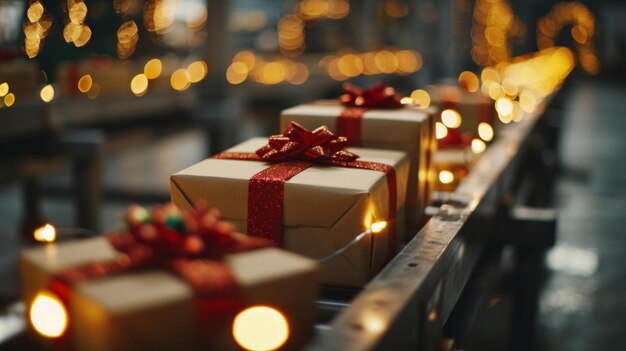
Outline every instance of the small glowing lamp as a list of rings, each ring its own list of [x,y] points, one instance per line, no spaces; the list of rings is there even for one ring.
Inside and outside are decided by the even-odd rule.
[[[384,230],[387,226],[387,222],[385,221],[380,221],[372,224],[370,227],[371,232],[375,234],[379,233]]]
[[[52,101],[54,97],[55,93],[54,89],[52,85],[48,84],[41,89],[40,94],[42,101],[47,102],[45,103]]]
[[[448,130],[446,126],[442,123],[440,122],[436,122],[435,128],[436,134],[436,139],[441,139],[445,138],[448,134]]]
[[[135,75],[131,81],[130,86],[132,93],[137,96],[141,96],[145,94],[147,90],[148,86],[148,79],[146,75],[142,73],[142,74]]]
[[[494,136],[494,132],[492,127],[487,123],[485,122],[481,122],[478,127],[478,135],[479,135],[481,139],[488,142],[492,140]]]
[[[30,306],[29,315],[30,321],[35,330],[44,337],[55,338],[63,335],[67,327],[68,321],[67,311],[59,299],[53,293],[46,291],[40,291],[35,298]]]
[[[471,149],[473,153],[478,154],[479,154],[485,151],[486,149],[486,145],[482,140],[478,139],[473,139],[471,143]]]
[[[237,315],[233,322],[232,333],[234,338],[239,346],[246,350],[256,351],[267,350],[275,350],[283,346],[289,337],[289,326],[286,318],[281,312],[271,307],[265,306],[254,306],[244,310]]]
[[[92,77],[88,74],[86,74],[81,77],[78,82],[78,88],[80,92],[84,93],[88,92],[91,88],[93,83]]]
[[[445,170],[439,172],[439,181],[443,184],[449,184],[453,182],[455,177],[453,173],[449,171]]]
[[[145,76],[149,79],[155,79],[161,75],[162,71],[162,62],[157,58],[156,58],[149,60],[144,66],[144,72]]]
[[[13,93],[9,93],[4,96],[4,103],[6,107],[11,107],[15,102],[15,96]]]
[[[512,101],[506,98],[501,98],[496,101],[496,108],[497,112],[501,115],[510,115],[513,111],[513,106]]]
[[[451,109],[447,109],[441,112],[441,119],[444,125],[449,128],[456,128],[460,127],[461,123],[461,118],[460,114],[456,111]]]
[[[4,97],[9,91],[9,87],[8,83],[4,82],[0,84],[0,97]]]
[[[54,242],[56,239],[56,232],[55,228],[51,225],[49,224],[45,224],[45,225],[41,227],[36,229],[34,232],[34,237],[36,241],[47,243]]]

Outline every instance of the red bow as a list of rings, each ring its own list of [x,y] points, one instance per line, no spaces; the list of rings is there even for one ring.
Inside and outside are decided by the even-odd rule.
[[[404,105],[400,102],[400,97],[396,92],[394,88],[385,86],[383,83],[379,82],[370,88],[364,88],[362,89],[348,83],[344,84],[343,89],[345,93],[338,98],[342,104],[349,107],[376,108],[400,108]]]
[[[356,160],[359,156],[343,149],[347,146],[348,138],[341,136],[336,136],[325,126],[321,126],[311,132],[295,122],[291,122],[282,134],[270,136],[269,143],[265,146],[257,150],[256,154],[264,160],[270,162],[299,161],[306,161],[316,163],[321,163],[333,161],[350,162]]]

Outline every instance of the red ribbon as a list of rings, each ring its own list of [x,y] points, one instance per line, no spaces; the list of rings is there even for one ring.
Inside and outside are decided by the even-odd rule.
[[[152,218],[146,217],[147,212],[137,206],[130,208],[127,215],[128,231],[121,234],[108,234],[107,238],[112,247],[121,253],[115,260],[90,263],[68,268],[56,273],[50,283],[50,288],[60,299],[69,311],[72,289],[78,283],[133,271],[152,269],[167,269],[185,281],[193,290],[195,294],[200,327],[203,331],[216,326],[216,323],[234,313],[241,304],[241,297],[238,285],[229,267],[220,260],[226,255],[272,246],[269,242],[248,236],[236,235],[233,224],[221,220],[221,213],[216,209],[210,209],[204,204],[198,204],[195,209],[181,215],[172,204],[154,209]],[[56,349],[71,350],[70,333],[66,333],[56,340]]]
[[[236,152],[225,152],[215,155],[214,158],[221,159],[264,161],[275,164],[251,177],[248,186],[247,234],[264,238],[277,243],[282,244],[282,223],[284,184],[293,177],[314,164],[351,168],[358,168],[379,171],[385,173],[388,182],[389,196],[389,213],[387,221],[390,228],[389,233],[388,258],[392,257],[396,248],[394,224],[396,209],[397,190],[395,169],[389,165],[375,162],[357,161],[358,156],[342,148],[348,144],[348,140],[344,137],[335,135],[325,126],[320,127],[311,132],[292,121],[283,134],[271,136],[267,145],[261,148],[254,153]]]
[[[365,112],[370,109],[376,108],[385,109],[397,109],[403,106],[400,101],[400,97],[396,92],[394,88],[386,86],[380,82],[370,88],[366,88],[362,89],[347,83],[343,85],[344,93],[339,99],[340,103],[347,107],[338,117],[336,123],[336,133],[347,137],[350,142],[348,146],[357,146],[361,145],[361,121]]]

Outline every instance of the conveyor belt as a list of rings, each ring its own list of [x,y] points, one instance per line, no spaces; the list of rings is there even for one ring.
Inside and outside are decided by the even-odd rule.
[[[318,305],[324,313],[344,307],[330,323],[317,326],[318,335],[306,349],[311,351],[316,350],[429,350],[437,348],[443,326],[456,304],[485,247],[493,237],[492,233],[501,213],[499,202],[515,181],[532,132],[544,111],[545,104],[518,123],[506,126],[500,133],[497,140],[484,152],[473,169],[427,223],[385,268],[382,272],[347,304],[342,301],[334,303],[331,296]]]

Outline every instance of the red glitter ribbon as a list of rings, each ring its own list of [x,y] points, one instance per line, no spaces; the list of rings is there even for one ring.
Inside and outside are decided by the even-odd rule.
[[[56,294],[69,312],[73,287],[82,282],[134,271],[154,269],[165,269],[171,271],[186,282],[194,290],[200,330],[206,331],[216,327],[218,322],[232,315],[241,304],[241,294],[237,283],[229,267],[222,262],[222,256],[271,246],[270,242],[249,236],[235,235],[234,225],[221,220],[221,215],[217,209],[209,209],[205,204],[198,204],[194,210],[184,213],[181,221],[167,214],[177,211],[172,205],[154,209],[152,223],[133,214],[138,207],[129,209],[127,218],[129,227],[127,232],[120,234],[108,234],[107,238],[112,247],[121,253],[115,260],[90,263],[68,268],[56,273],[50,282],[49,289]],[[70,332],[66,333],[55,340],[55,349],[60,350],[72,350]],[[183,233],[179,232],[184,227]]]
[[[275,164],[251,177],[248,186],[247,234],[264,238],[282,245],[282,223],[284,184],[293,177],[314,164],[318,164],[331,166],[372,170],[383,172],[387,177],[389,193],[389,208],[387,221],[389,222],[388,258],[392,257],[395,252],[396,244],[395,239],[395,224],[397,193],[395,169],[389,165],[375,162],[357,161],[358,156],[342,148],[348,144],[348,140],[342,136],[336,136],[325,126],[320,127],[311,132],[293,121],[282,134],[271,136],[268,145],[261,148],[254,153],[236,152],[225,152],[215,155],[214,158],[221,159],[260,161],[270,162]]]
[[[400,101],[400,97],[396,92],[394,88],[386,86],[380,82],[370,88],[362,89],[350,84],[344,84],[343,88],[345,93],[339,97],[340,103],[348,107],[337,117],[335,129],[337,134],[347,137],[349,141],[348,146],[357,146],[361,145],[361,121],[365,112],[370,109],[376,108],[385,109],[397,109],[403,106]]]

